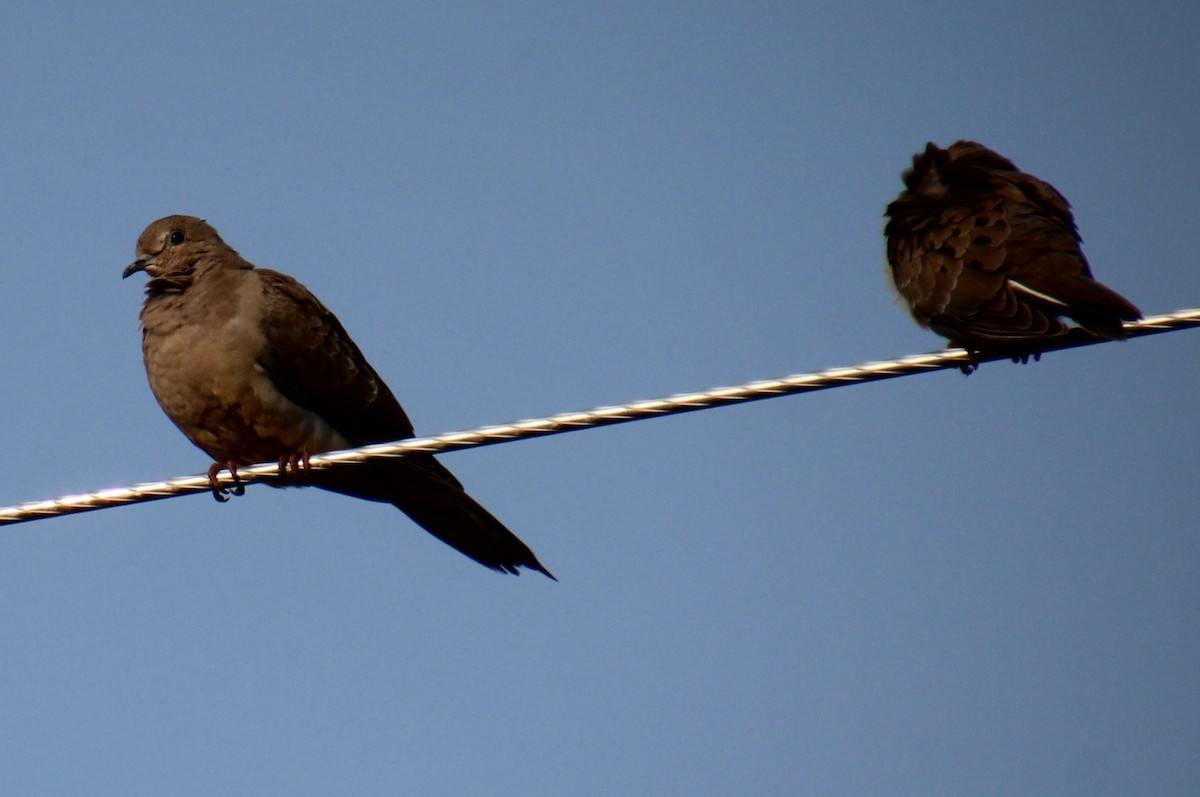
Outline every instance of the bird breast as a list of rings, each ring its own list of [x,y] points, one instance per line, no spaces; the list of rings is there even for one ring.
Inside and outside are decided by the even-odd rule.
[[[290,401],[274,383],[262,365],[267,344],[254,292],[262,290],[254,270],[210,275],[220,279],[198,280],[182,293],[152,297],[143,308],[144,349],[148,379],[153,392],[164,412],[193,443],[219,462],[246,465],[301,453],[312,453],[349,447],[349,442],[317,414]]]

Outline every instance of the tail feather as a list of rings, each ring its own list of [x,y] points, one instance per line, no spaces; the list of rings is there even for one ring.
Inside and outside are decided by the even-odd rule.
[[[1101,337],[1113,339],[1123,339],[1125,334],[1122,328],[1122,321],[1136,321],[1142,317],[1140,310],[1121,295],[1106,286],[1087,277],[1066,275],[1049,275],[1035,282],[1033,287],[1065,305],[1059,312],[1070,317],[1086,329]]]
[[[521,566],[538,571],[552,579],[557,580],[538,560],[532,550],[481,505],[467,494],[453,475],[431,456],[425,455],[317,471],[312,474],[312,484],[320,488],[368,500],[391,503],[429,533],[482,565],[497,571],[517,575]]]

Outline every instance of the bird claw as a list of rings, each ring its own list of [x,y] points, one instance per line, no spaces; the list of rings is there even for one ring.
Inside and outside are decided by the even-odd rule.
[[[962,347],[967,351],[968,357],[968,362],[959,365],[959,369],[965,376],[969,376],[979,368],[978,351],[966,347]]]
[[[225,464],[214,462],[207,472],[208,479],[214,499],[219,503],[223,503],[229,500],[229,495],[242,496],[245,492],[245,485],[241,483],[235,464],[231,462]],[[217,476],[222,469],[228,469],[235,483],[230,487],[222,487],[219,482]]]
[[[311,471],[310,456],[306,451],[282,456],[278,459],[279,475],[281,481],[297,483],[306,481]]]

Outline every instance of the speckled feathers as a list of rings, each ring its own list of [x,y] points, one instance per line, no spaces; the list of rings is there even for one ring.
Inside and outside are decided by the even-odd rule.
[[[1095,280],[1080,246],[1080,239],[1068,201],[1051,185],[1018,169],[1012,162],[976,142],[960,141],[943,150],[930,142],[903,175],[905,190],[886,209],[887,258],[894,284],[917,322],[945,336],[951,344],[977,352],[1036,353],[1038,343],[1065,334],[1070,327],[1061,319],[1068,318],[1099,337],[1123,339],[1122,322],[1141,318],[1140,311],[1120,295]]]

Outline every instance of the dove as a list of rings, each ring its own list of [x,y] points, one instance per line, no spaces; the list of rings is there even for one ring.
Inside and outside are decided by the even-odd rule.
[[[1065,317],[1100,339],[1125,339],[1122,322],[1141,319],[1141,313],[1131,302],[1093,278],[1068,201],[1051,185],[1018,169],[1011,161],[974,141],[959,141],[943,149],[930,142],[902,175],[905,188],[886,208],[886,255],[895,286],[917,323],[947,337],[950,346],[966,348],[972,355],[1002,354],[1023,361],[1040,355],[1039,345],[1069,333]]]
[[[237,467],[278,460],[284,481],[394,505],[429,533],[488,568],[517,575],[523,567],[554,577],[520,539],[466,493],[458,479],[429,453],[314,470],[307,468],[308,457],[324,452],[413,437],[415,430],[404,410],[333,313],[299,282],[283,273],[254,266],[227,244],[209,223],[191,216],[171,215],[151,223],[138,238],[135,261],[124,270],[123,279],[143,271],[149,278],[140,315],[144,361],[150,387],[161,408],[188,439],[215,461],[208,473],[218,500],[223,500],[215,475],[224,466],[236,477]]]

